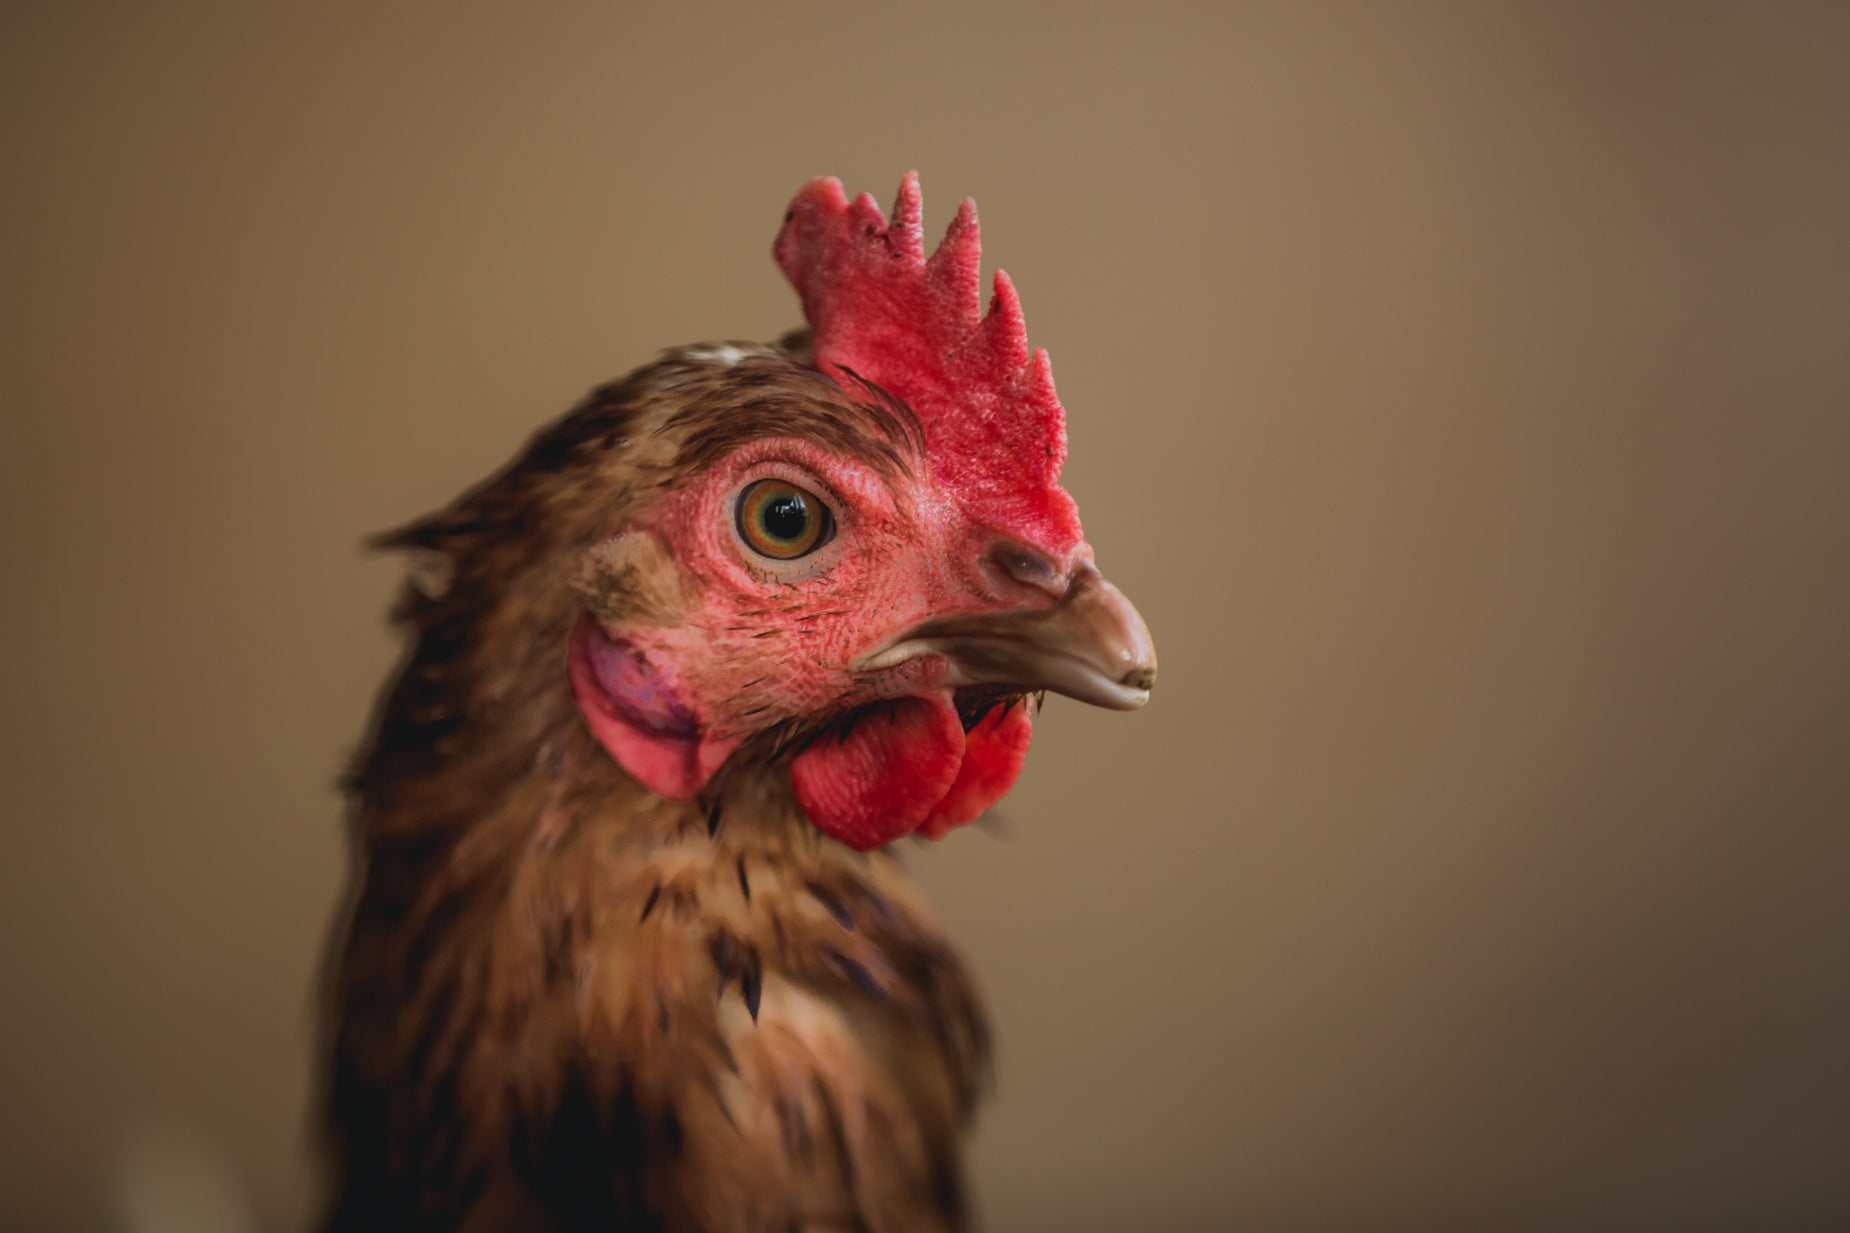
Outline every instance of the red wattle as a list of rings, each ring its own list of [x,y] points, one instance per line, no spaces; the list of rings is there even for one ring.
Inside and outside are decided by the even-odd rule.
[[[843,738],[823,737],[793,759],[790,769],[791,781],[798,803],[815,826],[848,846],[867,851],[911,833],[919,827],[957,781],[965,752],[965,733],[947,693],[900,698],[868,708]]]
[[[958,776],[949,791],[919,826],[917,833],[934,840],[974,820],[1010,791],[1023,765],[1030,741],[1032,724],[1026,701],[992,711],[967,733],[964,754]]]

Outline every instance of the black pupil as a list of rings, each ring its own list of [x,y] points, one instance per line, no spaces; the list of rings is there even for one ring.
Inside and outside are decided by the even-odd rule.
[[[761,524],[767,533],[778,540],[793,541],[800,539],[809,528],[810,512],[803,496],[793,493],[785,493],[771,498],[761,508]]]

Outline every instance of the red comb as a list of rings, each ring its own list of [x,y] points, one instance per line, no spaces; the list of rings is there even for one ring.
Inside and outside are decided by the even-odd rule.
[[[923,423],[935,483],[955,491],[965,508],[996,529],[1062,554],[1081,539],[1077,512],[1057,480],[1066,452],[1064,413],[1055,391],[1046,350],[1029,350],[1018,296],[1006,273],[996,270],[989,314],[981,315],[979,229],[974,201],[964,199],[942,242],[928,259],[923,253],[920,196],[916,171],[901,180],[890,222],[867,193],[849,202],[835,177],[816,177],[794,198],[774,247],[775,258],[800,295],[812,331],[815,366],[841,381],[844,369],[906,401]]]

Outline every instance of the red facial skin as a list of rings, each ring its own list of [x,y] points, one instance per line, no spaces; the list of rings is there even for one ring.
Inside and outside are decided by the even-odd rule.
[[[624,630],[620,645],[589,616],[580,620],[566,668],[589,729],[630,773],[661,796],[687,800],[702,788],[744,738],[778,721],[866,706],[843,738],[824,736],[795,757],[789,769],[797,800],[818,828],[853,847],[868,850],[920,829],[933,838],[975,819],[1011,787],[1024,758],[1031,726],[1024,704],[990,714],[967,735],[954,707],[943,658],[929,655],[876,673],[855,673],[848,665],[927,617],[1048,605],[1054,599],[984,564],[993,544],[1014,537],[977,523],[928,477],[892,479],[798,439],[784,438],[750,443],[660,503],[651,522],[624,533],[659,536],[674,561],[697,583],[698,598],[678,624]],[[737,494],[766,476],[798,483],[831,506],[835,538],[807,556],[787,563],[763,559],[744,544],[734,528]]]

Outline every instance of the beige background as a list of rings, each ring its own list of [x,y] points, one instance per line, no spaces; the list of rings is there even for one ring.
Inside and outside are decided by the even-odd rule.
[[[343,868],[334,780],[395,651],[382,623],[396,568],[358,553],[362,535],[431,508],[502,461],[538,422],[672,342],[775,335],[797,311],[767,252],[787,197],[818,172],[882,197],[916,165],[934,234],[964,193],[981,201],[989,253],[1016,277],[1071,414],[1070,480],[1103,565],[1148,615],[1164,666],[1153,706],[1129,717],[1051,704],[1002,836],[970,832],[920,858],[925,877],[992,994],[1001,1034],[1000,1081],[975,1153],[991,1230],[1692,1230],[1850,1228],[1850,9],[1840,6],[916,6],[80,6],[13,1],[0,18],[4,139],[4,857],[0,861],[0,1225],[148,1231],[177,1209],[199,1230],[298,1228],[313,1186],[304,1141],[310,988]]]

